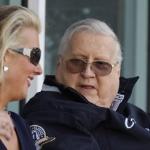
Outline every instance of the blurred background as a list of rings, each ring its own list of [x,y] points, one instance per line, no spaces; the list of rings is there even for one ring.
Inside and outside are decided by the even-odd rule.
[[[69,25],[78,20],[91,17],[99,19],[105,21],[112,28],[119,38],[122,48],[123,53],[122,76],[127,77],[140,76],[140,77],[134,89],[134,91],[130,99],[130,102],[133,103],[145,111],[150,112],[150,66],[149,68],[150,60],[150,54],[149,50],[150,46],[150,2],[147,0],[83,0],[0,0],[0,5],[22,5],[31,9],[35,11],[39,16],[41,20],[42,26],[42,31],[40,35],[40,44],[42,51],[42,58],[40,63],[44,71],[44,74],[34,80],[29,92],[28,97],[26,101],[31,97],[37,92],[40,91],[45,74],[55,74],[56,55],[58,48],[59,41],[65,30]],[[20,113],[24,104],[23,100],[22,102],[14,102],[9,105],[7,109]]]

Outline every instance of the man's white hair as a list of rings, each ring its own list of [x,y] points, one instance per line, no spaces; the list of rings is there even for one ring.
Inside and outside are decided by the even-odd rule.
[[[69,49],[70,41],[74,33],[75,34],[77,32],[85,31],[89,31],[95,33],[101,34],[103,35],[112,37],[116,42],[116,50],[117,58],[116,58],[118,63],[121,64],[122,60],[122,53],[120,43],[116,35],[112,29],[104,22],[97,19],[89,18],[82,20],[74,23],[66,30],[60,42],[59,48],[58,55],[62,55],[66,53],[64,52]]]

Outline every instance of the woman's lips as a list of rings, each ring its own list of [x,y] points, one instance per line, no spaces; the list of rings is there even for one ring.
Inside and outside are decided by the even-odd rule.
[[[28,87],[32,86],[31,85],[31,83],[33,79],[33,77],[28,77],[27,79]]]
[[[28,87],[30,87],[31,83],[31,79],[29,78],[27,79]]]

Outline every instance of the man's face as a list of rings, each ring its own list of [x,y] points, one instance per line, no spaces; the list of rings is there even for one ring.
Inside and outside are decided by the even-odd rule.
[[[119,85],[120,69],[120,65],[118,64],[113,67],[110,73],[106,75],[102,75],[95,70],[91,63],[97,61],[102,61],[107,62],[113,65],[117,63],[115,50],[116,48],[116,43],[111,37],[84,31],[85,32],[75,33],[72,37],[72,38],[70,42],[70,46],[63,57],[61,58],[60,59],[57,65],[56,76],[56,78],[58,82],[70,87],[74,88],[76,90],[85,97],[86,97],[88,101],[96,105],[104,107],[110,107],[110,106],[116,95],[118,91]],[[82,60],[87,63],[86,67],[78,72],[74,72],[70,71],[67,67],[68,60],[73,59],[75,59],[73,58]]]

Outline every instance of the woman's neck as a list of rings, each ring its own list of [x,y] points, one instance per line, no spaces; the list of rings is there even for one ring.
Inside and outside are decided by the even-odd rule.
[[[6,107],[9,101],[8,98],[9,95],[7,93],[1,86],[0,89],[0,110],[5,110]]]

